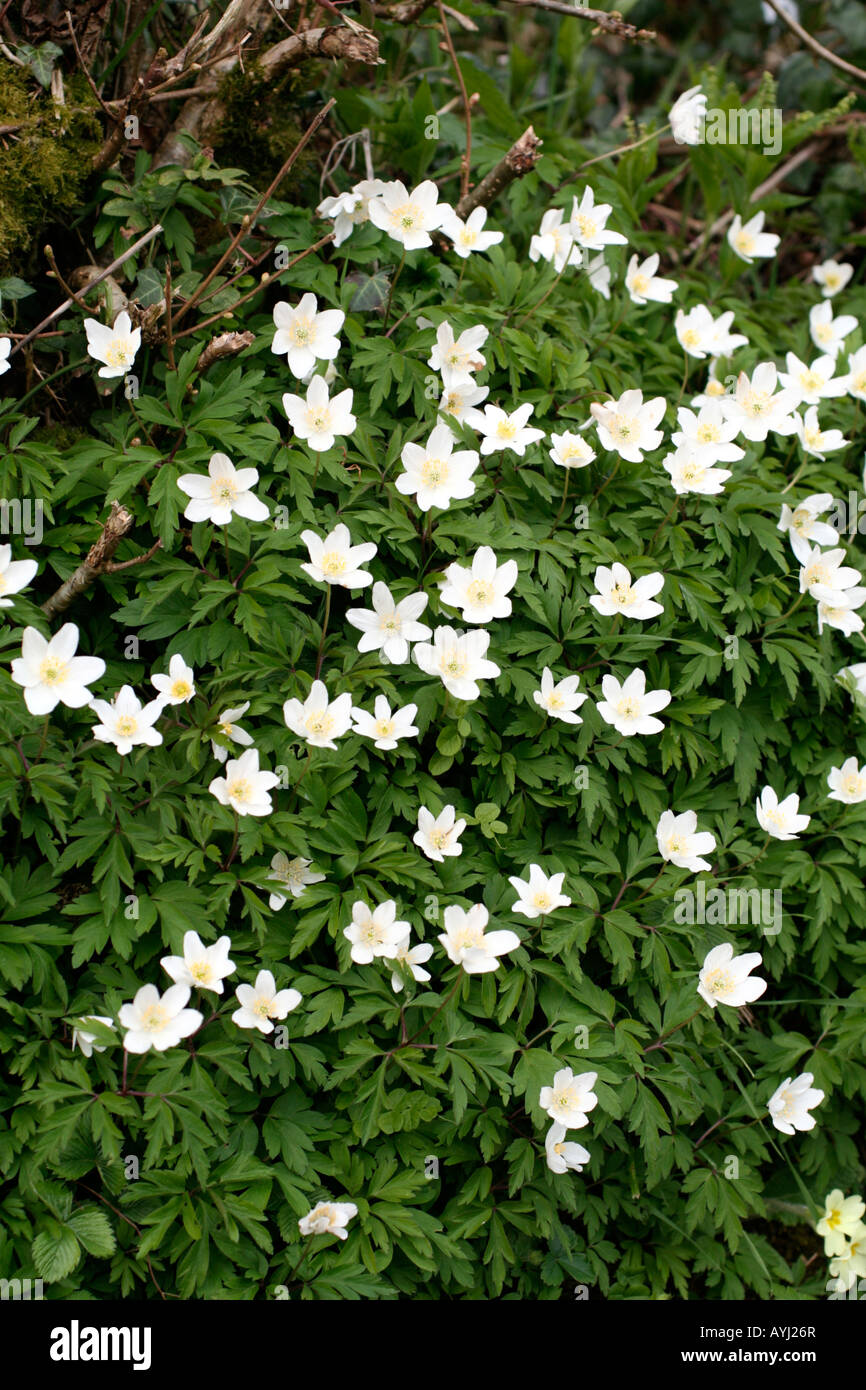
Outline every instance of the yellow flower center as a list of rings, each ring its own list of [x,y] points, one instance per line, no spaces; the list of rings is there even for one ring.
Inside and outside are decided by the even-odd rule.
[[[126,337],[114,337],[107,348],[105,356],[107,365],[114,367],[125,367],[133,360],[134,356],[130,339]]]
[[[55,656],[48,656],[42,662],[39,669],[41,682],[48,685],[55,685],[63,683],[67,679],[68,665]]]
[[[123,715],[118,718],[116,722],[116,733],[124,738],[132,737],[136,732],[138,727],[137,721],[132,715]]]
[[[320,561],[320,567],[323,573],[330,576],[337,576],[345,573],[347,566],[347,562],[345,554],[340,551],[333,551],[325,554]]]
[[[446,460],[438,458],[427,459],[421,469],[422,480],[427,486],[437,487],[447,482],[450,470]]]
[[[377,738],[384,739],[390,739],[393,734],[395,723],[393,719],[383,719],[375,720],[374,728]]]
[[[326,736],[331,732],[334,723],[333,716],[326,711],[317,711],[306,717],[305,726],[310,733],[316,736]]]
[[[709,423],[703,423],[698,428],[697,433],[697,437],[700,442],[705,444],[718,442],[720,431],[717,425]]]
[[[635,273],[632,278],[631,288],[635,293],[645,296],[650,287],[650,279],[644,273]]]
[[[181,678],[172,683],[170,688],[170,692],[173,697],[177,699],[186,699],[192,694],[192,688],[189,682],[185,678]]]
[[[239,802],[243,804],[252,799],[252,788],[250,782],[245,778],[239,778],[227,784],[227,793],[230,799]]]
[[[483,606],[489,604],[495,598],[495,593],[492,585],[486,581],[478,580],[474,580],[469,585],[467,591],[467,597],[470,603],[474,605]]]
[[[193,963],[189,968],[190,972],[194,979],[200,983],[208,983],[212,978],[213,974],[213,970],[210,964],[206,960],[202,960]]]
[[[140,1025],[146,1032],[155,1033],[161,1031],[167,1024],[169,1020],[165,1010],[159,1005],[153,1005],[143,1011]]]

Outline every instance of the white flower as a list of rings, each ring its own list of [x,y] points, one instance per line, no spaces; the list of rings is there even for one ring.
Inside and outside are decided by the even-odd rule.
[[[441,229],[445,236],[453,241],[456,254],[465,260],[473,252],[483,252],[503,240],[503,233],[499,231],[483,231],[487,216],[487,207],[477,206],[464,222],[454,211],[442,222]]]
[[[432,629],[417,621],[429,602],[427,595],[420,591],[409,595],[396,604],[385,583],[375,582],[372,589],[373,610],[363,609],[351,609],[346,612],[347,621],[362,633],[358,643],[358,650],[363,653],[380,649],[381,660],[401,664],[409,660],[410,643],[425,640],[431,636]]]
[[[196,932],[191,930],[185,933],[183,939],[183,955],[162,957],[160,962],[176,984],[213,991],[222,995],[223,989],[223,979],[233,973],[236,967],[229,957],[231,942],[229,936],[221,936],[212,946],[205,946]]]
[[[602,679],[603,701],[597,703],[596,707],[602,718],[624,736],[659,733],[664,727],[664,722],[652,716],[668,706],[672,697],[670,691],[664,690],[646,691],[646,674],[641,668],[635,668],[622,684],[613,676],[607,673]]]
[[[817,358],[809,365],[805,365],[792,351],[786,354],[787,373],[779,373],[779,382],[791,395],[797,407],[801,404],[816,405],[823,399],[841,396],[847,392],[847,381],[844,377],[834,378],[836,357],[828,354]]]
[[[353,545],[348,527],[341,521],[324,539],[308,529],[301,533],[301,539],[309,549],[310,561],[301,563],[301,567],[314,581],[337,585],[350,589],[362,588],[372,583],[372,576],[360,567],[370,561],[377,554],[377,546],[372,542]]]
[[[408,934],[402,941],[392,959],[402,965],[411,975],[416,982],[424,982],[431,978],[430,973],[422,968],[423,964],[427,962],[433,953],[433,946],[429,943],[420,943],[410,949]],[[395,993],[401,993],[405,984],[399,970],[393,970],[391,978],[391,985]]]
[[[489,395],[489,386],[476,386],[473,378],[467,375],[459,375],[443,371],[444,390],[438,406],[439,411],[452,417],[460,423],[469,423],[474,425],[475,418],[478,414],[477,407]]]
[[[448,566],[440,593],[441,602],[446,606],[458,608],[465,622],[483,624],[495,619],[510,616],[513,606],[507,595],[516,583],[518,575],[517,563],[511,559],[498,566],[495,552],[488,546],[482,546],[476,552],[468,569],[454,563]]]
[[[805,413],[805,418],[798,415],[795,417],[797,424],[797,433],[804,451],[808,454],[823,459],[827,453],[834,452],[845,447],[850,443],[839,429],[822,430],[819,423],[817,406],[810,406]]]
[[[318,361],[330,362],[337,357],[340,345],[337,336],[345,321],[343,310],[318,310],[316,296],[306,292],[294,308],[285,301],[276,302],[273,309],[273,318],[276,328],[271,349],[277,355],[286,355],[290,371],[297,377],[302,378],[313,370]]]
[[[667,401],[661,396],[644,402],[642,392],[636,389],[625,390],[620,399],[590,405],[590,411],[596,423],[599,440],[605,449],[619,454],[622,459],[633,462],[643,462],[643,451],[652,451],[662,443],[663,433],[655,428],[664,416]]]
[[[420,807],[418,813],[418,829],[413,838],[413,842],[420,847],[425,855],[436,862],[444,862],[444,858],[459,856],[462,852],[462,846],[458,840],[466,826],[465,819],[456,819],[455,807],[449,803],[435,818],[431,811],[425,807]]]
[[[866,765],[859,767],[856,756],[850,756],[840,768],[832,767],[826,780],[830,789],[829,798],[846,804],[858,804],[866,800]]]
[[[316,452],[325,452],[333,446],[336,436],[348,436],[354,432],[357,422],[352,412],[353,390],[349,388],[330,398],[327,384],[323,375],[315,374],[310,381],[304,398],[291,393],[285,393],[282,398],[282,404],[295,435]]]
[[[569,224],[562,225],[564,213],[562,209],[550,209],[543,216],[538,233],[531,237],[529,251],[529,259],[534,263],[541,259],[547,262],[552,262],[557,273],[562,273],[566,265],[580,266],[582,262],[582,254],[576,245],[573,233]]]
[[[815,597],[815,589],[832,589],[838,591],[852,588],[858,584],[862,577],[858,569],[842,564],[847,555],[843,548],[823,551],[816,545],[802,555],[799,588],[801,594],[807,590]]]
[[[359,182],[350,190],[334,196],[326,197],[318,206],[316,210],[319,215],[332,219],[334,223],[334,246],[339,247],[349,236],[356,226],[366,223],[369,219],[369,204],[371,199],[380,197],[388,187],[384,181],[375,178]]]
[[[810,822],[811,816],[798,814],[799,796],[793,793],[780,802],[776,793],[770,786],[765,786],[756,802],[756,815],[760,826],[768,835],[781,840],[791,840],[797,838],[800,832],[806,829]]]
[[[440,229],[454,211],[447,203],[438,204],[438,187],[433,181],[426,180],[410,192],[401,181],[395,181],[387,185],[380,195],[369,202],[369,219],[408,251],[428,247],[433,243],[429,232]]]
[[[67,623],[48,640],[37,629],[28,626],[23,630],[21,656],[11,662],[11,680],[24,688],[24,698],[28,711],[36,716],[50,714],[59,702],[70,708],[82,708],[91,702],[92,694],[88,686],[104,674],[106,666],[102,658],[75,656],[80,631],[75,624]]]
[[[227,525],[235,514],[251,521],[265,521],[269,515],[269,507],[250,491],[258,483],[259,474],[255,468],[236,469],[226,454],[216,451],[209,461],[208,474],[185,474],[177,479],[177,486],[192,499],[187,504],[183,514],[185,518],[194,522],[208,521],[216,525]]]
[[[739,433],[752,442],[764,442],[769,431],[785,435],[793,434],[797,427],[794,411],[798,402],[798,393],[783,389],[776,392],[778,373],[774,363],[766,362],[756,366],[751,378],[744,372],[738,374],[736,392],[733,396],[726,393],[719,397],[726,418],[737,423]]]
[[[251,747],[237,759],[226,761],[225,776],[212,779],[208,789],[222,805],[230,807],[239,816],[268,816],[273,809],[269,791],[279,784],[279,777],[273,773],[259,770],[259,753]]]
[[[527,882],[516,876],[509,876],[509,882],[518,894],[518,899],[511,907],[512,912],[519,913],[531,919],[542,918],[558,908],[571,905],[570,897],[563,895],[564,872],[547,876],[538,864],[529,864],[529,876]]]
[[[101,1053],[106,1051],[106,1046],[97,1044],[95,1040],[96,1035],[79,1026],[73,1029],[71,1049],[79,1048],[85,1058],[89,1058],[93,1052]],[[79,1020],[79,1024],[85,1024],[93,1022],[104,1025],[106,1027],[113,1028],[114,1022],[112,1018],[103,1016],[93,1015],[84,1016]]]
[[[664,584],[664,575],[659,572],[650,573],[632,582],[630,571],[617,561],[611,568],[600,566],[596,569],[594,580],[597,593],[590,596],[589,603],[603,616],[619,614],[634,620],[647,620],[665,611],[663,605],[654,601],[654,595],[660,592]]]
[[[669,474],[674,491],[681,496],[693,493],[703,495],[718,495],[724,490],[724,484],[732,475],[730,470],[716,468],[701,460],[694,451],[688,448],[679,448],[662,459],[662,466]]]
[[[849,315],[841,315],[834,318],[830,301],[825,299],[813,306],[809,314],[809,331],[813,342],[820,352],[836,357],[843,346],[845,338],[855,331],[858,325],[856,317]]]
[[[548,451],[550,459],[557,465],[568,469],[585,467],[596,457],[596,453],[582,436],[567,431],[561,434],[551,433],[550,438],[554,447]]]
[[[552,1086],[541,1087],[538,1103],[551,1119],[568,1129],[583,1128],[588,1122],[588,1113],[598,1104],[598,1098],[592,1089],[597,1079],[597,1072],[589,1072],[576,1075],[566,1066],[555,1073]]]
[[[142,1054],[152,1049],[161,1052],[178,1045],[182,1039],[191,1035],[203,1022],[203,1013],[186,1007],[191,993],[189,986],[176,984],[168,988],[162,996],[154,985],[146,984],[137,991],[132,1002],[121,1007],[118,1014],[119,1025],[128,1030],[123,1041],[124,1050],[134,1054]]]
[[[130,315],[124,309],[116,318],[112,329],[91,318],[84,320],[88,353],[96,360],[105,364],[97,373],[100,378],[109,379],[124,376],[132,366],[141,342],[141,327],[132,329]]]
[[[844,378],[848,393],[854,398],[866,401],[866,344],[848,356],[849,374]]]
[[[718,379],[717,373],[718,367],[718,361],[714,356],[710,362],[706,384],[703,391],[692,398],[691,404],[693,408],[699,409],[703,406],[719,399],[728,394],[726,383]],[[736,380],[735,377],[728,380]]]
[[[442,322],[437,329],[436,340],[432,348],[428,364],[433,370],[440,372],[446,385],[462,381],[472,382],[472,374],[486,365],[486,360],[479,350],[486,342],[489,332],[486,327],[478,325],[465,329],[455,340],[453,328],[448,322]]]
[[[830,259],[823,263],[812,267],[812,280],[821,286],[823,297],[831,298],[846,286],[852,277],[854,272],[853,266],[847,263],[841,262]]]
[[[283,711],[285,723],[290,730],[303,739],[312,747],[336,748],[335,740],[349,731],[352,717],[352,697],[347,691],[330,701],[325,683],[317,679],[312,684],[307,698],[303,702],[295,697],[284,702]]]
[[[707,954],[700,972],[697,991],[714,1009],[720,1002],[732,1007],[739,1007],[757,1000],[767,989],[767,981],[756,977],[750,977],[750,972],[762,963],[761,953],[749,953],[739,956],[734,956],[734,946],[726,942],[715,947]]]
[[[816,611],[819,635],[823,631],[824,625],[841,631],[847,635],[864,631],[864,621],[855,610],[861,607],[866,601],[866,587],[851,587],[841,591],[814,584],[810,591],[817,604]]]
[[[841,1189],[835,1189],[826,1196],[824,1214],[815,1227],[816,1233],[824,1239],[826,1255],[841,1254],[844,1249],[846,1237],[851,1237],[861,1224],[861,1219],[866,1211],[866,1204],[860,1196],[845,1197]]]
[[[701,407],[698,414],[687,407],[678,407],[677,414],[680,429],[672,434],[671,439],[676,448],[688,450],[701,464],[711,467],[718,463],[736,462],[744,457],[744,450],[732,442],[739,432],[738,422],[726,417],[723,407],[719,401],[712,401]]]
[[[346,1226],[349,1220],[357,1214],[357,1206],[351,1203],[337,1203],[323,1202],[318,1205],[303,1218],[299,1219],[298,1223],[301,1234],[307,1236],[322,1234],[334,1235],[344,1241],[347,1237]]]
[[[390,750],[396,748],[400,739],[415,736],[420,732],[413,722],[419,708],[414,702],[392,711],[386,696],[378,695],[375,700],[374,713],[370,713],[354,706],[351,711],[353,720],[352,731],[374,741],[374,746],[382,750]]]
[[[174,654],[170,657],[168,675],[159,673],[151,677],[151,682],[157,691],[163,703],[175,706],[189,702],[195,696],[194,671],[186,663],[181,655]]]
[[[354,902],[352,909],[352,925],[343,929],[343,934],[351,944],[351,960],[360,964],[369,964],[375,958],[395,959],[401,943],[409,936],[411,928],[408,922],[396,920],[397,905],[392,899],[379,904],[372,912],[364,900]]]
[[[440,627],[435,630],[432,644],[419,643],[414,649],[413,655],[420,669],[429,675],[439,676],[448,692],[460,701],[478,699],[480,692],[477,681],[483,678],[491,678],[500,675],[500,668],[485,657],[491,634],[476,630],[461,634],[449,627]]]
[[[816,1121],[809,1111],[824,1100],[825,1094],[822,1090],[812,1088],[814,1077],[812,1073],[805,1072],[795,1079],[789,1078],[783,1081],[766,1104],[774,1126],[778,1130],[787,1134],[809,1130],[815,1127]]]
[[[697,872],[711,870],[711,864],[700,856],[712,852],[716,845],[715,838],[710,832],[697,832],[697,814],[693,810],[678,814],[668,809],[660,817],[656,830],[659,853],[665,861],[673,863],[677,867]]]
[[[554,684],[551,668],[543,667],[541,688],[533,692],[533,699],[535,703],[550,714],[566,723],[577,725],[583,723],[582,718],[574,713],[589,696],[578,692],[580,675],[571,675]]]
[[[606,245],[618,244],[623,245],[627,243],[627,237],[604,227],[612,209],[610,205],[603,204],[595,205],[593,189],[587,185],[579,199],[576,195],[573,199],[572,211],[568,226],[575,241],[578,245],[588,250],[602,251]]]
[[[756,259],[775,257],[780,240],[779,235],[763,232],[765,213],[760,211],[744,224],[739,213],[734,217],[727,234],[727,240],[731,248],[740,259],[750,264]]]
[[[854,693],[866,696],[866,662],[840,669],[837,675],[837,680],[852,681],[854,686]]]
[[[275,1029],[271,1019],[282,1020],[303,1001],[299,991],[293,988],[277,991],[274,977],[270,970],[260,970],[257,975],[254,985],[240,984],[235,992],[240,1007],[230,1016],[239,1028],[256,1028],[264,1034],[270,1034]]]
[[[137,745],[158,746],[163,742],[162,735],[153,727],[156,720],[163,712],[164,706],[162,700],[155,700],[143,706],[130,685],[124,685],[111,702],[95,699],[91,701],[90,707],[101,722],[93,727],[93,737],[98,741],[115,744],[119,754],[126,755]]]
[[[817,519],[833,506],[834,499],[831,493],[809,495],[793,509],[783,503],[777,529],[789,535],[792,551],[801,564],[807,563],[810,559],[813,546],[835,545],[840,535],[833,526]]]
[[[0,608],[11,608],[14,602],[7,595],[18,593],[29,584],[36,574],[39,562],[30,559],[12,562],[12,547],[4,543],[0,548]]]
[[[9,357],[11,352],[12,340],[7,337],[0,337],[0,375],[5,374],[10,368]]]
[[[444,913],[445,932],[439,935],[438,939],[452,963],[460,965],[467,974],[492,972],[498,968],[500,956],[520,947],[520,940],[515,932],[507,930],[484,933],[490,916],[484,904],[475,904],[466,910],[454,904],[446,907]]]
[[[708,307],[704,305],[698,305],[687,311],[678,308],[675,317],[675,331],[679,342],[685,352],[692,357],[703,359],[715,353],[716,324]]]
[[[455,499],[466,499],[474,493],[476,485],[472,477],[479,463],[478,453],[473,450],[454,450],[455,439],[447,424],[440,422],[432,431],[425,446],[408,442],[402,447],[401,460],[405,471],[396,480],[396,488],[403,495],[415,495],[419,509],[426,512],[433,506],[444,509]]]
[[[610,300],[610,292],[611,272],[610,267],[606,264],[603,250],[585,264],[590,286],[605,299]]]
[[[549,1169],[558,1175],[570,1170],[581,1172],[584,1165],[590,1161],[590,1154],[583,1146],[575,1142],[565,1142],[566,1126],[554,1122],[550,1127],[545,1138],[546,1159]]]
[[[293,899],[303,896],[306,886],[325,881],[325,875],[309,871],[312,860],[296,857],[290,861],[285,853],[278,851],[273,857],[271,863],[271,872],[268,876],[268,881],[275,881],[287,889]],[[269,907],[274,911],[279,910],[285,905],[287,898],[284,894],[273,892],[269,896]]]
[[[669,121],[675,141],[679,144],[696,145],[702,143],[706,118],[707,98],[699,84],[684,91],[674,104],[669,113]]]
[[[243,716],[249,708],[249,700],[238,707],[225,709],[219,716],[217,726],[220,733],[232,742],[244,747],[252,746],[254,739],[234,722]],[[228,750],[213,740],[211,746],[213,755],[220,763],[224,763],[228,757]]]
[[[509,449],[523,457],[527,446],[544,438],[544,431],[528,426],[527,422],[534,409],[532,403],[526,403],[509,413],[491,404],[486,404],[483,411],[474,411],[474,417],[470,422],[483,436],[480,448],[481,454],[488,455],[495,451]]]
[[[638,305],[644,305],[649,301],[661,303],[670,303],[674,292],[678,287],[678,282],[660,277],[656,275],[660,259],[658,253],[654,253],[639,264],[637,255],[631,255],[625,278],[625,284],[632,302]]]

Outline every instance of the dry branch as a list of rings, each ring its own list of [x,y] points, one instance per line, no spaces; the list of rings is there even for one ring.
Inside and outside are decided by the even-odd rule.
[[[95,582],[100,575],[127,568],[145,561],[150,558],[161,545],[161,541],[157,541],[150,551],[129,561],[114,565],[112,558],[124,536],[131,528],[134,522],[132,514],[117,502],[113,500],[109,517],[103,525],[101,533],[84,560],[72,574],[42,606],[42,610],[49,620],[66,610],[75,599]]]
[[[457,215],[464,220],[474,208],[481,205],[488,207],[515,179],[522,177],[534,167],[538,160],[538,148],[541,143],[531,125],[511,147],[504,157],[479,183],[476,187],[460,200],[456,207]]]

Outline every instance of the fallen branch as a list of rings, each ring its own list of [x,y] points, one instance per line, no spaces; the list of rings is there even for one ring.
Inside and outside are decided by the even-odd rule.
[[[531,125],[512,146],[503,158],[479,183],[476,187],[458,202],[455,213],[464,220],[473,209],[481,205],[488,207],[515,179],[525,176],[535,165],[539,159],[538,148],[541,143]]]
[[[641,42],[657,40],[658,36],[655,31],[640,29],[624,20],[617,11],[609,12],[586,8],[582,5],[569,4],[561,0],[507,0],[521,9],[539,9],[591,22],[595,24],[598,29],[621,38]]]
[[[366,30],[358,31],[345,25],[306,30],[282,40],[258,56],[257,63],[267,81],[273,80],[284,72],[308,60],[320,59],[363,63],[372,66],[379,64],[379,46],[377,37]],[[224,115],[224,104],[213,93],[212,73],[185,103],[172,129],[163,141],[154,160],[153,169],[169,164],[188,165],[192,156],[182,137],[191,136],[200,143],[206,143]],[[233,52],[214,66],[220,80],[238,64],[237,52]]]
[[[197,368],[200,373],[204,371],[215,361],[234,356],[253,344],[256,336],[250,331],[243,332],[229,331],[216,336],[211,341],[205,348],[198,361]]]
[[[109,517],[104,524],[100,535],[88,553],[86,559],[41,607],[49,620],[66,610],[77,597],[93,584],[100,575],[126,569],[150,559],[163,542],[157,541],[149,551],[142,555],[121,563],[113,563],[112,558],[123,538],[134,524],[134,516],[118,502],[113,500]]]

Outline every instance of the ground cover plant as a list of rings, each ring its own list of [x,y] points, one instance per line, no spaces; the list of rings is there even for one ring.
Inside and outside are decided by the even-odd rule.
[[[562,4],[79,4],[55,21],[25,2],[3,10],[0,255],[0,798],[4,831],[0,869],[0,1277],[41,1279],[49,1299],[828,1299],[866,1290],[864,892],[866,777],[862,417],[866,391],[862,213],[866,29],[856,4],[691,6],[621,2],[618,14]]]

